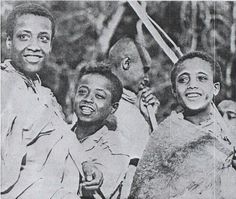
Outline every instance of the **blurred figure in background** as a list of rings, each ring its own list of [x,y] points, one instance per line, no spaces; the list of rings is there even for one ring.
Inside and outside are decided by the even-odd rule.
[[[109,60],[112,64],[112,71],[121,81],[124,87],[122,96],[119,107],[115,114],[115,120],[117,123],[117,128],[121,130],[126,138],[133,144],[126,149],[130,157],[130,162],[129,171],[127,174],[123,187],[121,198],[127,198],[128,196],[136,167],[148,140],[151,130],[149,116],[147,110],[147,105],[151,105],[156,113],[159,103],[156,97],[152,94],[151,89],[147,87],[149,79],[147,73],[151,64],[151,59],[147,51],[143,46],[129,38],[122,38],[113,45],[109,51]]]
[[[219,103],[217,107],[225,121],[228,127],[231,132],[231,136],[234,140],[236,143],[236,102],[231,100],[223,100],[223,101]]]

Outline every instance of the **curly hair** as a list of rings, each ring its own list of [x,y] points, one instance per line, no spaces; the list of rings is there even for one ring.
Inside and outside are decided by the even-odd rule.
[[[55,34],[55,22],[53,17],[51,13],[45,8],[39,5],[31,3],[27,3],[25,4],[21,4],[15,7],[9,15],[7,19],[7,25],[6,29],[7,37],[8,35],[11,39],[13,36],[13,34],[16,23],[17,18],[23,15],[31,14],[36,16],[40,16],[48,18],[51,21],[52,37],[53,38]]]
[[[174,65],[172,70],[171,71],[171,80],[172,86],[175,90],[176,85],[175,80],[176,80],[177,72],[178,67],[186,60],[188,59],[199,58],[209,63],[210,63],[211,68],[213,72],[213,81],[214,83],[217,82],[221,83],[222,79],[222,75],[221,68],[219,64],[213,57],[208,54],[204,52],[198,51],[194,51],[186,54],[181,57],[180,58]]]
[[[121,98],[123,91],[123,87],[121,82],[117,76],[112,73],[111,68],[111,64],[107,62],[97,62],[95,66],[89,65],[85,66],[82,68],[81,68],[76,87],[77,89],[79,81],[84,75],[92,74],[96,74],[100,75],[104,77],[110,81],[112,85],[111,91],[112,97],[112,103],[119,102],[119,101]]]

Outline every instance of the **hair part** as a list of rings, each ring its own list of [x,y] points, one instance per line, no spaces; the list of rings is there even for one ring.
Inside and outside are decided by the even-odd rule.
[[[186,54],[179,58],[179,59],[174,65],[172,70],[171,71],[171,79],[172,87],[175,91],[176,86],[176,82],[177,72],[178,67],[186,60],[195,58],[199,58],[209,63],[210,63],[211,68],[213,73],[213,81],[214,83],[218,82],[221,83],[222,79],[222,75],[221,68],[219,64],[213,57],[206,53],[201,51],[194,51]]]
[[[26,4],[21,4],[15,7],[9,15],[7,19],[7,25],[6,29],[7,37],[8,35],[11,39],[13,36],[14,29],[15,27],[17,18],[23,15],[31,14],[36,16],[40,16],[48,18],[51,21],[52,37],[53,38],[55,34],[55,21],[52,15],[49,11],[48,9],[39,5],[31,3],[24,3]]]
[[[91,74],[96,74],[100,75],[104,77],[111,82],[112,86],[111,89],[112,99],[112,103],[115,103],[120,101],[123,91],[123,87],[121,82],[117,76],[112,73],[111,69],[111,65],[110,63],[100,62],[95,64],[97,65],[95,66],[88,65],[81,68],[76,87],[77,89],[79,81],[83,76]]]

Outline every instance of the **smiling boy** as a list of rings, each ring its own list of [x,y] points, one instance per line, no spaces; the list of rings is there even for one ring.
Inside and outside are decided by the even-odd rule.
[[[6,45],[9,51],[10,59],[4,61],[1,65],[1,171],[1,198],[32,198],[36,199],[47,198],[80,198],[77,194],[79,188],[80,174],[82,171],[80,158],[82,151],[78,146],[76,140],[76,136],[72,133],[64,121],[60,106],[57,102],[50,89],[42,86],[37,72],[43,68],[44,63],[49,56],[52,46],[55,30],[55,22],[50,12],[42,6],[36,4],[26,3],[15,7],[9,15],[7,19],[7,36]],[[99,172],[94,168],[90,167],[91,173],[95,176],[99,176]],[[78,151],[81,151],[78,157]],[[76,160],[77,164],[73,161]]]
[[[77,117],[77,121],[72,129],[75,133],[80,144],[85,151],[87,160],[86,160],[85,164],[91,162],[95,164],[98,169],[102,171],[103,177],[104,180],[100,189],[92,184],[86,178],[83,185],[85,197],[92,197],[94,191],[101,196],[107,198],[111,198],[118,194],[122,182],[129,163],[129,157],[125,150],[127,147],[127,141],[119,131],[109,131],[105,124],[107,118],[117,110],[119,101],[121,97],[123,88],[119,79],[112,73],[107,65],[102,64],[98,64],[98,67],[86,67],[82,69],[78,81],[74,106],[75,113]]]
[[[198,199],[221,198],[234,199],[236,192],[236,172],[233,167],[232,161],[234,144],[229,138],[228,133],[222,125],[222,118],[220,118],[213,103],[214,98],[220,90],[221,74],[221,70],[219,65],[212,57],[205,53],[201,52],[191,52],[180,58],[171,72],[171,79],[173,92],[182,111],[172,113],[166,120],[161,123],[157,130],[150,139],[136,174],[132,190],[131,198],[172,198],[185,199],[189,198]],[[142,183],[145,179],[145,185]]]

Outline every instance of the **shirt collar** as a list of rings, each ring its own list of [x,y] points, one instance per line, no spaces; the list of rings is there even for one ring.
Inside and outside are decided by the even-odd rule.
[[[123,89],[122,99],[123,99],[133,104],[135,104],[137,100],[137,98],[136,94],[131,91],[127,90],[128,89]]]
[[[81,143],[82,143],[86,140],[90,142],[94,142],[98,143],[104,135],[106,135],[108,132],[109,131],[107,127],[104,125],[103,127],[93,134],[86,137],[78,141]],[[74,133],[75,132],[77,124],[77,122],[76,122],[71,129]]]
[[[40,78],[37,73],[34,80],[33,80],[30,78],[26,76],[21,72],[15,69],[13,65],[11,63],[11,59],[6,59],[4,62],[4,69],[7,69],[7,71],[17,73],[24,81],[27,87],[31,87],[36,94],[37,90],[36,92],[37,89],[36,88],[37,86],[41,86],[41,82]]]

